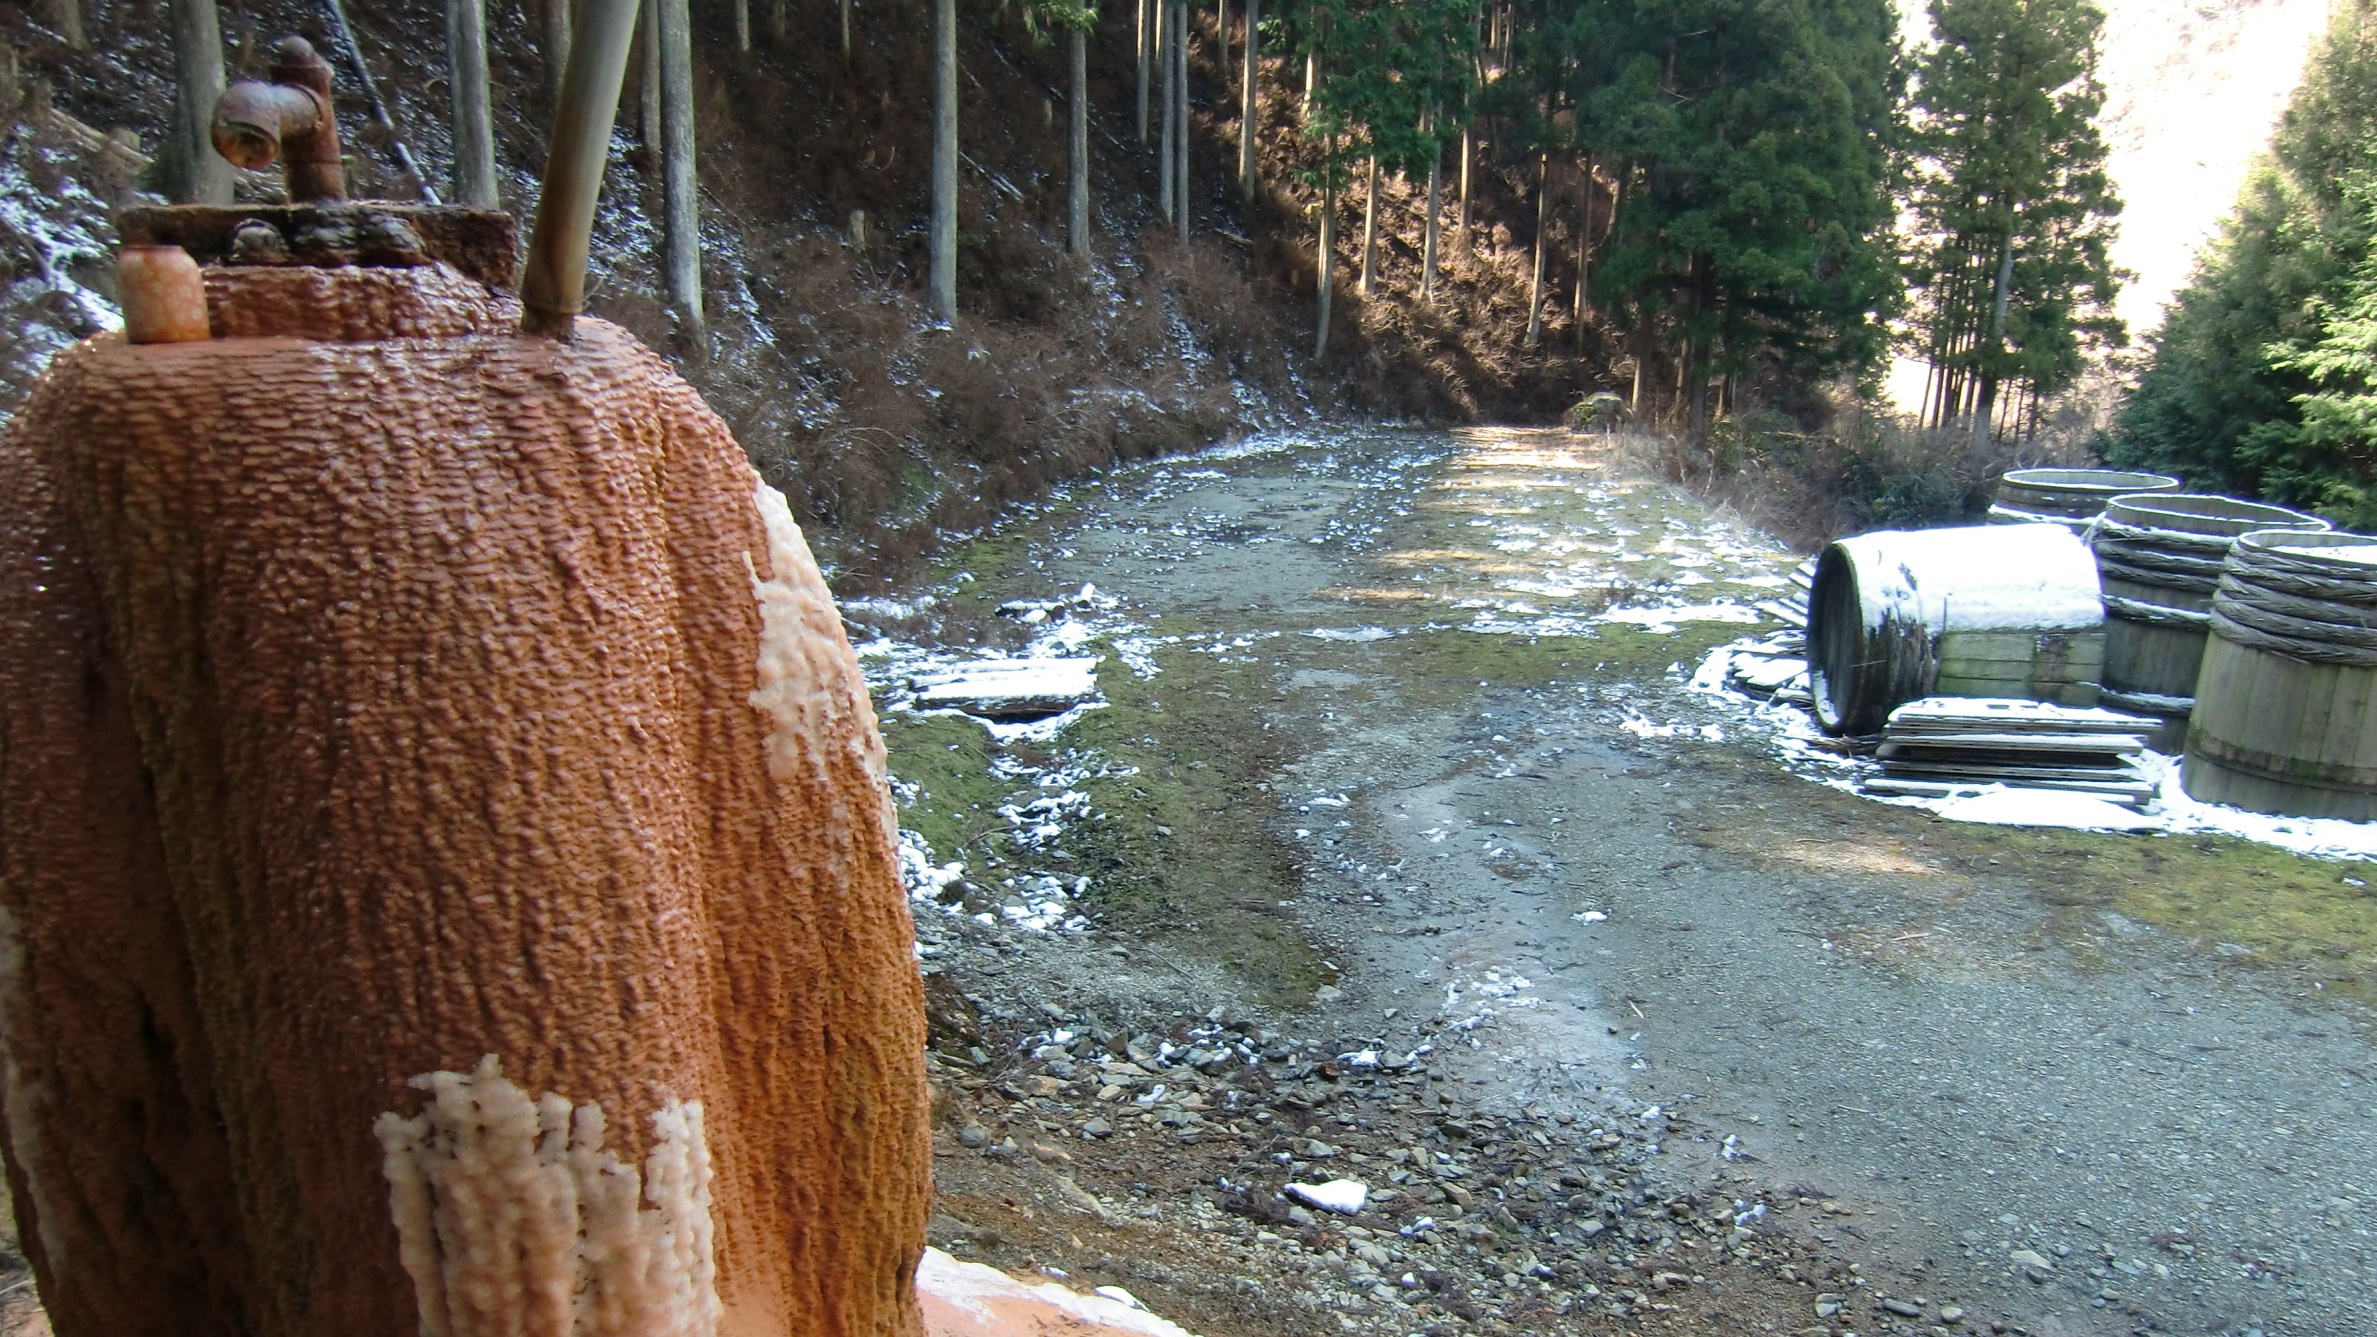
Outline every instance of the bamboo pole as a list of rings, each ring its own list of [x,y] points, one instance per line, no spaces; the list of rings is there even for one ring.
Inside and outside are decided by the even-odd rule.
[[[638,0],[581,0],[583,25],[573,41],[565,70],[521,286],[524,331],[567,341],[583,304],[584,274],[592,225],[635,26]]]

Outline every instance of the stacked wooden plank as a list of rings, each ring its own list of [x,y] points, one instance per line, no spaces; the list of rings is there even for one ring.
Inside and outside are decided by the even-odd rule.
[[[1807,627],[1809,603],[1815,565],[1812,560],[1803,563],[1787,576],[1790,582],[1788,592],[1774,599],[1760,602],[1755,605],[1758,610],[1784,623],[1786,627],[1804,633]]]
[[[1727,685],[1753,698],[1805,705],[1812,701],[1807,690],[1805,637],[1814,564],[1809,560],[1790,573],[1791,586],[1786,594],[1754,605],[1761,612],[1783,623],[1783,629],[1764,637],[1755,644],[1736,647],[1731,652]]]
[[[1882,773],[1863,785],[1871,793],[1939,797],[1992,785],[2084,793],[2139,807],[2150,799],[2155,786],[2137,767],[2155,720],[2102,709],[2065,707],[2025,700],[1930,697],[1902,706],[1889,716],[1876,755]]]

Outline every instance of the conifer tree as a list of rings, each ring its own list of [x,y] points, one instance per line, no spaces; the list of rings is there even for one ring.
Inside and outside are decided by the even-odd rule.
[[[2321,327],[2318,339],[2305,348],[2283,340],[2264,349],[2272,370],[2304,376],[2312,388],[2292,398],[2300,423],[2282,438],[2287,449],[2265,452],[2260,464],[2262,489],[2313,506],[2351,528],[2365,531],[2377,521],[2377,251],[2366,252],[2335,299],[2314,298],[2306,314]],[[2361,170],[2343,186],[2366,232],[2377,219],[2377,176]]]
[[[1592,285],[1641,361],[1659,350],[1671,359],[1687,425],[1696,431],[1706,421],[1706,386],[1762,363],[1801,379],[1872,368],[1882,352],[1879,322],[1891,314],[1898,294],[1890,246],[1893,129],[1897,94],[1895,20],[1885,0],[1701,0],[1682,7],[1657,0],[1575,7],[1536,31],[1528,63],[1539,70],[1538,96],[1552,107],[1571,102],[1576,130],[1567,147],[1607,162],[1623,193]],[[1547,117],[1535,135],[1561,146],[1557,120]]]
[[[2317,390],[2300,355],[2322,343],[2326,316],[2351,307],[2347,281],[2369,252],[2371,219],[2348,195],[2347,185],[2377,170],[2377,0],[2338,0],[2328,33],[2314,51],[2267,158],[2250,174],[2235,209],[2150,338],[2145,366],[2104,453],[2113,463],[2178,472],[2193,485],[2296,504],[2330,506],[2329,480],[2358,488],[2328,442],[2304,439],[2302,398]]]
[[[1926,410],[1933,424],[1969,419],[1977,440],[1990,429],[2002,385],[2021,385],[2034,401],[2076,380],[2086,349],[2122,344],[2125,331],[2110,309],[2120,281],[2108,255],[2120,204],[2105,171],[2105,149],[2094,122],[2105,98],[2095,76],[2096,44],[2104,18],[2089,0],[1933,0],[1930,11],[1937,42],[1922,58],[1913,99],[1910,282],[1915,294],[1914,343],[1932,368]]]

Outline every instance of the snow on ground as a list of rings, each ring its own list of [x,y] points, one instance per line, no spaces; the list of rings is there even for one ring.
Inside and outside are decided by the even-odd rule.
[[[2083,794],[1983,785],[1942,798],[1863,794],[1862,783],[1880,771],[1869,759],[1848,757],[1822,747],[1824,736],[1805,709],[1771,702],[1756,702],[1726,688],[1731,655],[1755,646],[1755,637],[1711,650],[1690,677],[1689,688],[1764,734],[1784,765],[1801,776],[1881,803],[1926,809],[1945,820],[2001,825],[2074,829],[2157,835],[2203,834],[2236,837],[2310,856],[2377,861],[2377,823],[2265,815],[2227,806],[2202,803],[2188,796],[2180,785],[2181,759],[2148,751],[2141,769],[2157,785],[2153,799],[2140,811]],[[1709,736],[1717,724],[1659,723],[1636,713],[1620,726],[1640,737]]]

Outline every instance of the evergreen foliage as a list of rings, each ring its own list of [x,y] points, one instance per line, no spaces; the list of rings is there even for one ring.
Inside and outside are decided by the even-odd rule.
[[[2095,48],[2104,17],[2088,0],[1933,0],[1929,10],[1937,41],[1921,62],[1912,100],[1909,209],[1912,224],[1906,273],[1913,300],[1912,351],[1932,365],[1924,416],[1935,426],[1971,416],[1985,423],[1998,408],[2000,387],[2014,386],[2028,406],[2076,381],[2089,351],[2125,342],[2125,331],[2110,309],[2119,284],[2108,253],[2120,207],[2105,170],[2106,150],[2094,124],[2105,97],[2095,77]]]
[[[2352,366],[2354,344],[2367,338],[2372,316],[2373,179],[2377,179],[2377,0],[2342,0],[2267,155],[2251,176],[2235,210],[2148,342],[2148,358],[2106,454],[2115,463],[2172,470],[2197,485],[2309,507],[2355,528],[2377,523],[2371,496],[2377,474],[2368,419],[2355,417],[2351,402],[2366,393],[2367,373]]]
[[[1711,376],[1732,376],[1763,360],[1799,379],[1872,369],[1884,350],[1883,321],[1893,313],[1891,153],[1899,90],[1894,17],[1884,0],[1636,0],[1631,4],[1571,7],[1568,20],[1544,26],[1542,106],[1575,105],[1575,145],[1607,165],[1623,191],[1596,288],[1614,317],[1640,340],[1662,333],[1675,342],[1690,421],[1703,421],[1701,398]],[[1557,145],[1563,137],[1556,117],[1546,137]]]

